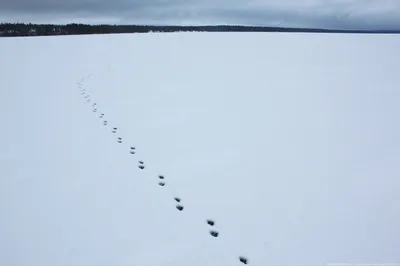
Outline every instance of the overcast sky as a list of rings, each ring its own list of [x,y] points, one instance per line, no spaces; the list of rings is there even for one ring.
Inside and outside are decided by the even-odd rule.
[[[400,30],[400,0],[0,0],[0,21],[5,22],[61,23],[77,22],[88,23],[139,24],[184,25],[227,24],[275,26],[304,27],[347,29],[392,29]]]

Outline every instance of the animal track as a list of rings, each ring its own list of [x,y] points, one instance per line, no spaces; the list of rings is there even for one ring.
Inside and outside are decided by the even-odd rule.
[[[80,90],[80,95],[86,99],[88,103],[91,102],[91,97],[89,93],[83,88],[81,83],[85,81],[84,77],[81,81],[81,82],[77,83]],[[181,198],[177,197],[174,197],[174,199],[177,203],[176,208],[179,211],[183,211],[184,207],[181,203]],[[158,185],[162,187],[166,186],[165,179],[166,178],[162,175],[158,175],[159,180]],[[215,238],[219,237],[220,233],[218,231],[214,230],[210,230],[209,232],[211,236]],[[247,265],[249,262],[248,258],[247,258],[243,256],[238,256],[240,262]],[[215,222],[214,220],[209,219],[205,220],[210,227],[214,227],[216,223]],[[142,170],[146,168],[143,161],[138,161],[138,168]],[[93,102],[92,106],[93,108],[92,112],[96,112],[98,111],[96,102]],[[130,148],[130,154],[133,154],[132,155],[136,153],[136,148],[132,146]],[[117,127],[113,127],[112,129],[112,133],[117,133]],[[122,143],[122,138],[118,136],[117,141],[118,143]],[[107,120],[103,120],[104,127],[105,126],[109,125]],[[99,116],[100,119],[103,119],[105,113],[101,113]]]
[[[215,224],[216,223],[212,220],[207,220],[207,224],[211,226],[214,226]]]
[[[212,230],[210,231],[210,235],[214,237],[218,237],[219,235],[220,234],[216,231]]]
[[[248,259],[244,257],[240,256],[239,258],[240,262],[242,262],[244,264],[248,264]]]

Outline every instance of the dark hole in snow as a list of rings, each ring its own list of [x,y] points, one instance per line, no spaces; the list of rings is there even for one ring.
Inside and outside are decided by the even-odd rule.
[[[143,161],[139,161],[140,164],[144,164],[144,162]]]
[[[161,186],[165,186],[165,183],[163,182],[159,182],[160,187]]]
[[[216,237],[220,236],[218,235],[220,234],[216,231],[212,231],[214,230],[210,231],[211,236]]]
[[[240,262],[245,263],[243,264],[248,264],[248,259],[244,257],[239,257]]]
[[[182,201],[181,200],[180,198],[176,197],[173,199],[178,202]]]
[[[135,150],[135,147],[131,146],[130,148],[131,150]]]
[[[117,138],[120,140],[122,140],[122,138],[120,137]]]
[[[211,225],[209,226],[214,226],[215,224],[216,223],[212,220],[207,220],[207,224]]]
[[[130,154],[135,154],[135,152],[133,151],[131,151]]]
[[[180,211],[181,211],[185,208],[183,206],[179,205],[177,205],[176,208]]]
[[[140,165],[138,166],[140,169],[144,169],[146,167],[144,165]]]
[[[115,128],[114,126],[113,130],[117,130],[116,126]]]
[[[159,179],[164,179],[164,176],[160,175],[159,174]]]

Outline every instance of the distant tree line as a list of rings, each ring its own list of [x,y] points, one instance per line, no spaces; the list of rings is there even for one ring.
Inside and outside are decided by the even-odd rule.
[[[97,25],[79,24],[75,23],[64,25],[45,24],[5,23],[0,23],[0,36],[6,37],[17,36],[38,36],[61,35],[103,34],[120,33],[138,33],[161,32],[243,32],[299,32],[322,33],[400,33],[400,31],[384,31],[334,30],[317,29],[297,28],[267,27],[237,26],[224,25],[210,26],[157,26],[135,25]]]

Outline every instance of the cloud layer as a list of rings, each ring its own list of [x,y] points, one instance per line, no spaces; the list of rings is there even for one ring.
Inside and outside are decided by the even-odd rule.
[[[307,27],[320,28],[388,30],[400,30],[400,0],[394,0],[246,0],[217,0],[83,0],[0,0],[0,21],[16,22],[63,23],[73,22],[94,23],[129,24],[188,25],[205,25],[224,24],[270,26]]]

